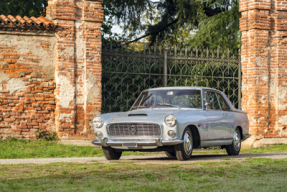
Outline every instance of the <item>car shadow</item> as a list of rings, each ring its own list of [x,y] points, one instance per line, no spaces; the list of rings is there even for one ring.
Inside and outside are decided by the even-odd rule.
[[[260,157],[264,158],[268,157],[271,158],[274,156],[278,156],[283,155],[287,157],[287,153],[245,153],[235,156],[229,156],[226,154],[196,154],[192,155],[190,160],[187,161],[207,161],[220,160],[220,159],[224,160],[233,159],[252,158],[260,158]],[[139,161],[148,160],[161,161],[163,160],[168,161],[172,161],[177,160],[176,157],[148,157],[142,156],[139,158],[133,158],[129,160],[141,160]]]

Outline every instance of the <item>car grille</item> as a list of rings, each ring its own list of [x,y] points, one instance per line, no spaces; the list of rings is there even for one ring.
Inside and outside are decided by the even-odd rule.
[[[161,133],[159,125],[154,123],[118,123],[116,124],[110,124],[107,129],[109,135],[112,136],[160,136]]]

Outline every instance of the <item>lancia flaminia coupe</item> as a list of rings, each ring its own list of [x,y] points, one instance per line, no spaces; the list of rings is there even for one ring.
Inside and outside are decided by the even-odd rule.
[[[164,151],[168,157],[175,157],[179,160],[190,160],[193,149],[202,147],[221,146],[221,148],[226,148],[228,155],[238,155],[241,148],[241,143],[248,135],[249,125],[247,116],[245,112],[234,108],[224,93],[215,89],[200,87],[165,87],[163,88],[155,88],[144,90],[137,99],[129,111],[125,112],[109,113],[99,115],[93,118],[93,123],[96,139],[91,143],[101,146],[107,160],[115,160],[120,158],[123,151]]]

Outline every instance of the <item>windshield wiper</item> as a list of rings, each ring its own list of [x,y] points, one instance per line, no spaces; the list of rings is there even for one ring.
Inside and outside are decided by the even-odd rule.
[[[178,105],[174,105],[166,103],[159,103],[155,105],[157,106],[161,106],[174,107],[180,107]]]

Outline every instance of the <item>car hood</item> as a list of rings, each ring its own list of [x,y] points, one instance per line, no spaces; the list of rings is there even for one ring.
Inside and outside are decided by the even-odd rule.
[[[106,120],[108,120],[109,121],[105,123],[133,122],[140,122],[138,121],[145,122],[154,122],[163,121],[166,116],[172,114],[176,117],[179,113],[184,113],[185,110],[176,108],[162,108],[160,109],[144,109],[136,110],[125,112],[114,113],[110,113],[99,115],[102,117]],[[194,113],[194,115],[198,113],[196,109],[195,108]]]

